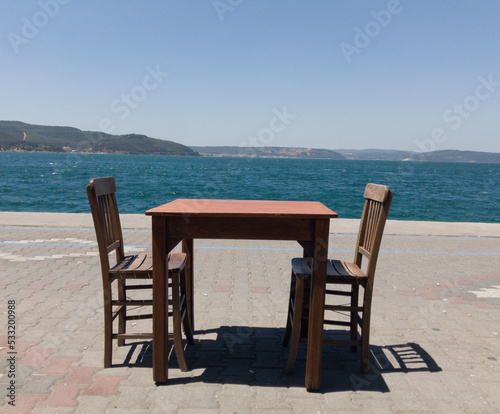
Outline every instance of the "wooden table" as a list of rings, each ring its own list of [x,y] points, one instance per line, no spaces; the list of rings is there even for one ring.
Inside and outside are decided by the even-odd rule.
[[[319,202],[231,200],[179,199],[147,211],[146,215],[152,216],[153,289],[153,377],[155,382],[160,383],[166,382],[168,378],[168,335],[167,298],[166,258],[168,253],[181,242],[183,249],[188,255],[186,271],[191,316],[193,320],[193,239],[199,238],[206,239],[295,240],[304,248],[304,254],[314,258],[311,290],[305,385],[308,390],[316,390],[320,387],[321,371],[323,324],[323,311],[325,295],[326,262],[328,250],[329,222],[331,218],[336,218],[337,214]]]

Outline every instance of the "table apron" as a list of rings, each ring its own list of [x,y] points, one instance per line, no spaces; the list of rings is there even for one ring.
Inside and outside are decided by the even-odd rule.
[[[289,218],[273,217],[269,218],[247,217],[219,217],[169,216],[165,217],[167,224],[167,233],[169,238],[180,239],[243,239],[266,240],[290,240],[313,241],[315,230],[315,219],[301,218]]]

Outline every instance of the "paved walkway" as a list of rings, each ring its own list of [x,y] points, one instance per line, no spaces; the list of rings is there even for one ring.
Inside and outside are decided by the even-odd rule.
[[[177,367],[175,352],[171,355],[169,384],[157,387],[152,380],[151,343],[134,343],[114,349],[114,368],[103,370],[102,301],[99,263],[91,217],[85,214],[24,214],[0,212],[0,291],[2,305],[0,323],[0,413],[264,413],[395,412],[498,413],[500,409],[500,224],[388,222],[376,277],[371,340],[372,371],[366,376],[359,374],[359,355],[346,348],[325,348],[321,391],[309,394],[304,388],[305,351],[301,348],[294,372],[290,377],[283,374],[287,353],[280,343],[284,328],[291,258],[301,253],[297,243],[248,241],[195,241],[195,345],[185,348],[191,371],[183,374]],[[351,259],[357,228],[357,220],[334,220],[331,227],[330,256]],[[148,251],[150,243],[150,219],[143,216],[123,215],[124,236],[130,252]],[[15,321],[15,347],[9,351],[7,339],[9,320]],[[9,406],[9,394],[15,398],[15,407]]]

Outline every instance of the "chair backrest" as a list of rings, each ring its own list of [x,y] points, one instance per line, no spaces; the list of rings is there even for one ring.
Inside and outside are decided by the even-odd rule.
[[[109,259],[109,254],[116,250],[116,257],[119,262],[124,256],[124,250],[122,232],[117,203],[115,195],[116,191],[116,185],[114,177],[105,177],[103,178],[94,178],[90,180],[90,184],[86,188],[95,228],[103,274],[110,268]]]
[[[383,233],[386,221],[393,195],[388,186],[373,184],[367,184],[364,195],[365,200],[355,252],[354,262],[361,268],[362,260],[364,256],[368,261],[366,269],[366,273],[369,279],[368,283],[372,285],[375,272],[378,255]]]

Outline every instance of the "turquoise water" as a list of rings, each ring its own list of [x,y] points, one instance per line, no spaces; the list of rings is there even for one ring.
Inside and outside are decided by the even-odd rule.
[[[120,212],[142,214],[145,210],[178,198],[268,199],[277,200],[313,200],[320,201],[338,213],[340,218],[359,218],[363,202],[362,193],[366,183],[371,182],[389,185],[395,194],[389,219],[464,222],[500,222],[500,164],[388,162],[384,161],[318,160],[244,158],[183,157],[128,155],[30,153],[0,153],[0,211],[52,212],[89,212],[85,189],[91,177],[114,176],[117,181]]]

